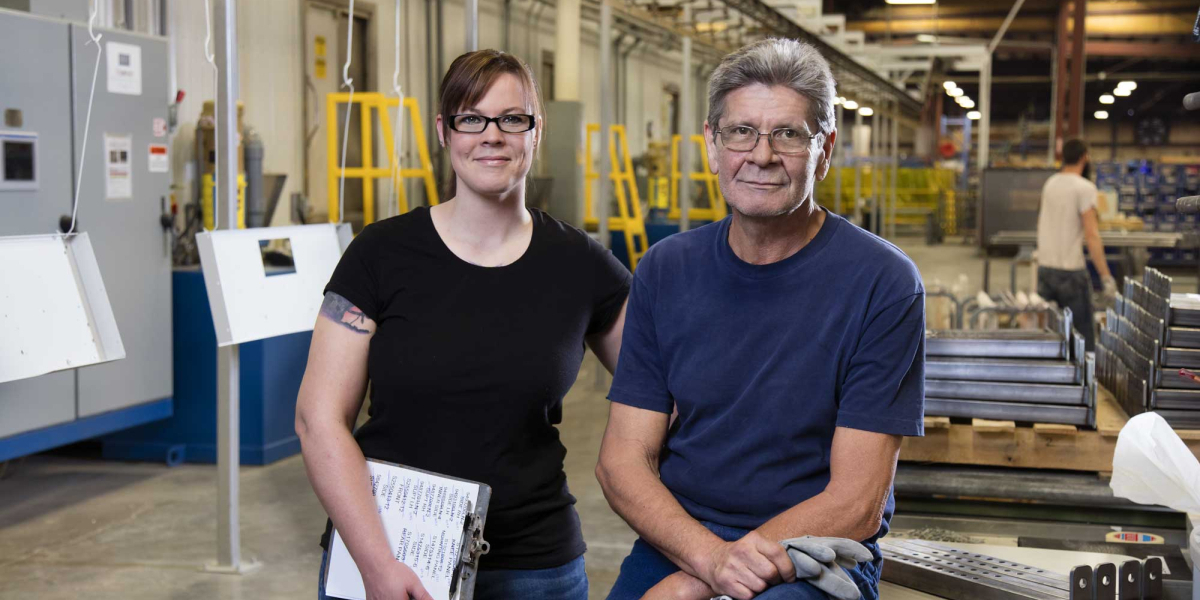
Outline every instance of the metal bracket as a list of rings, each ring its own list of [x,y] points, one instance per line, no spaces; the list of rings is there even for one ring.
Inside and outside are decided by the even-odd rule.
[[[1116,600],[1117,574],[1116,566],[1112,563],[1105,563],[1097,566],[1094,571],[1094,577],[1093,584],[1094,596],[1096,600]]]
[[[1092,585],[1094,577],[1093,569],[1090,566],[1084,565],[1073,567],[1070,573],[1069,578],[1069,600],[1094,600],[1095,597]]]
[[[464,583],[474,578],[479,559],[490,551],[490,544],[483,537],[484,518],[474,510],[468,502],[467,511],[467,516],[464,522],[462,542],[459,555],[460,559],[451,578],[450,591],[450,596],[454,597],[458,589],[460,582]],[[473,596],[473,586],[464,587],[464,594],[459,598],[467,600]]]
[[[1144,600],[1162,600],[1163,596],[1163,563],[1161,558],[1149,558],[1142,563],[1141,568],[1142,577],[1141,580],[1141,598]]]
[[[1119,597],[1123,600],[1141,597],[1141,583],[1142,565],[1140,561],[1136,560],[1130,560],[1121,564],[1119,570],[1119,585],[1118,583]]]

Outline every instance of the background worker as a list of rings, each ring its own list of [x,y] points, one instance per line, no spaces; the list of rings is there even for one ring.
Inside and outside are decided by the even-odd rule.
[[[1105,297],[1112,298],[1116,293],[1116,283],[1109,270],[1099,232],[1096,187],[1088,178],[1090,169],[1087,145],[1082,140],[1072,139],[1063,145],[1061,171],[1049,178],[1043,187],[1038,221],[1037,240],[1038,279],[1037,292],[1042,298],[1072,310],[1074,327],[1084,336],[1089,351],[1094,349],[1094,321],[1091,297],[1092,288],[1082,248],[1085,241],[1093,264],[1101,280]]]

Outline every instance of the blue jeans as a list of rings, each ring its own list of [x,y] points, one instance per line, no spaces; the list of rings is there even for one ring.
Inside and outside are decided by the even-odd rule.
[[[680,571],[678,567],[644,540],[637,539],[629,556],[623,561],[618,578],[608,596],[608,600],[638,600],[651,588],[668,576]],[[827,600],[827,595],[803,580],[792,583],[777,585],[756,596],[754,600]],[[871,548],[877,559],[871,563],[862,563],[857,568],[847,571],[862,593],[863,600],[878,600],[878,582],[882,560],[877,549]],[[734,541],[744,536],[749,531],[701,521],[704,526],[725,541]]]
[[[588,600],[588,581],[585,569],[584,557],[580,556],[563,566],[545,569],[522,570],[512,569],[480,570],[477,574],[474,596],[475,600],[505,600],[526,598],[552,600]],[[323,554],[319,577],[318,590],[318,600],[330,600],[324,593],[326,568],[328,560],[328,551]]]

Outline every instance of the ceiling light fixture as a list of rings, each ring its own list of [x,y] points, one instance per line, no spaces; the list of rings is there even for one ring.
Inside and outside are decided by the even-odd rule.
[[[1113,91],[1114,96],[1127,97],[1131,95],[1131,90],[1128,88],[1121,88],[1119,87]]]
[[[981,119],[981,113],[978,111],[971,111],[967,113],[968,119],[973,120],[977,120]]]
[[[958,88],[956,82],[952,81],[946,81],[943,83],[943,87],[947,90]]]
[[[859,106],[857,102],[852,100],[844,100],[843,105],[844,109],[849,110],[856,110]]]
[[[947,94],[952,97],[958,97],[963,95],[964,91],[960,88],[955,88],[947,91]]]
[[[1118,88],[1124,88],[1132,91],[1137,89],[1137,82],[1126,80],[1128,81],[1122,81],[1118,83]]]
[[[1101,104],[1113,104],[1115,100],[1114,96],[1110,94],[1101,95],[1099,100]]]
[[[871,107],[865,107],[865,106],[858,109],[858,113],[863,116],[868,117],[873,115],[875,113]]]
[[[1103,120],[1107,119],[1109,115],[1107,111],[1097,111],[1094,113],[1094,117],[1099,120]]]

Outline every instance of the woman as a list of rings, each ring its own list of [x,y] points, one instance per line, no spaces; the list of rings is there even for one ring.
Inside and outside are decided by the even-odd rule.
[[[616,362],[631,276],[605,249],[579,230],[525,205],[526,178],[542,134],[542,112],[536,84],[526,64],[504,52],[483,50],[457,57],[443,80],[437,125],[439,140],[450,156],[455,178],[449,201],[370,225],[348,247],[326,289],[297,406],[297,428],[310,481],[362,573],[369,599],[427,597],[413,571],[393,558],[368,488],[364,456],[485,483],[493,488],[485,535],[492,549],[481,561],[475,598],[587,599],[587,581],[582,557],[585,547],[562,465],[565,452],[554,425],[560,422],[562,399],[577,377],[586,341],[611,373]],[[369,380],[372,399],[367,423],[351,434]]]

